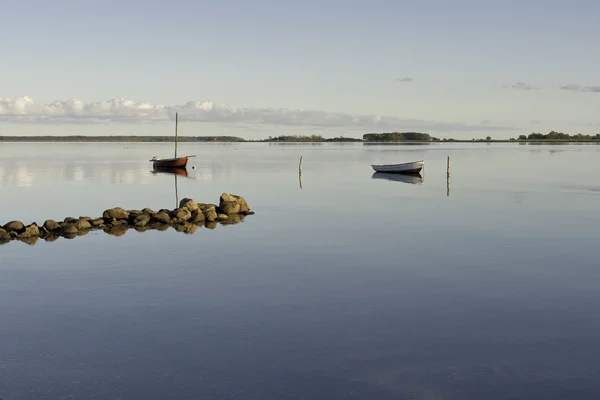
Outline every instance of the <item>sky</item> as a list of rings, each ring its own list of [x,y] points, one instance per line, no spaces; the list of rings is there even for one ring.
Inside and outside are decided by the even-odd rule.
[[[368,132],[421,131],[439,137],[468,139],[486,137],[505,139],[533,132],[600,133],[600,23],[600,0],[506,0],[502,1],[480,0],[303,0],[231,0],[227,1],[185,0],[109,0],[99,1],[1,0],[0,27],[0,135],[173,135],[175,113],[179,112],[179,133],[184,136],[233,135],[251,139],[290,134],[361,137]]]

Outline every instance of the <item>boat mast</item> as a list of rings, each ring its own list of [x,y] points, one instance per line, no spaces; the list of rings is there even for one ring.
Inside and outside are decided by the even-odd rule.
[[[176,118],[175,135],[175,158],[177,158],[177,153],[178,135],[178,114],[176,111]]]

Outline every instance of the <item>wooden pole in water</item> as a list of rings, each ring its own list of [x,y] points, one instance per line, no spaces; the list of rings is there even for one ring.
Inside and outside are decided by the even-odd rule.
[[[448,155],[447,160],[447,198],[449,195],[450,187],[449,183],[450,179],[450,158]]]
[[[302,156],[300,157],[299,166],[299,179],[300,189],[302,189]]]
[[[177,154],[178,136],[178,114],[176,111],[176,118],[175,135],[175,158],[177,158]]]

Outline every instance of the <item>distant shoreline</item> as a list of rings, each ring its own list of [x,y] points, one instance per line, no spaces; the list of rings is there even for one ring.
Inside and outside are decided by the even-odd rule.
[[[295,140],[286,138],[285,140],[268,139],[248,140],[239,137],[221,136],[184,136],[178,138],[178,142],[221,143],[308,143],[312,144],[319,143],[361,143],[369,145],[417,145],[447,143],[469,143],[474,144],[489,143],[551,143],[555,144],[588,143],[600,144],[600,139],[503,139],[493,140],[479,139],[475,140],[457,139],[430,140],[374,141],[355,138],[338,138],[314,140]],[[96,143],[100,142],[115,143],[150,143],[175,142],[174,136],[0,136],[0,142],[55,142],[72,143],[89,142]]]

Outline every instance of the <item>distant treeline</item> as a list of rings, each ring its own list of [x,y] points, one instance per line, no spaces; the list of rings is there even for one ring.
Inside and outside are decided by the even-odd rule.
[[[174,136],[92,136],[75,135],[71,136],[0,136],[0,141],[12,141],[35,142],[174,142]],[[240,137],[228,136],[182,136],[178,137],[178,142],[243,142],[246,140]]]
[[[368,133],[363,135],[363,140],[367,142],[391,142],[414,141],[431,141],[432,137],[428,133],[414,132],[390,132],[388,133]]]
[[[287,135],[272,137],[262,140],[266,142],[392,142],[415,141],[430,141],[434,139],[428,133],[412,132],[391,132],[389,133],[372,133],[364,134],[362,139],[345,137],[325,138],[320,135]]]
[[[537,133],[532,133],[528,135],[521,135],[517,138],[503,139],[493,139],[489,136],[479,139],[458,139],[433,137],[426,133],[416,132],[403,132],[369,133],[363,135],[362,139],[341,136],[332,138],[326,138],[320,135],[283,135],[256,140],[248,140],[234,136],[178,136],[178,142],[287,142],[291,143],[298,142],[337,142],[341,143],[346,142],[382,143],[419,142],[458,142],[462,143],[475,142],[544,141],[600,141],[600,134],[591,135],[577,134],[571,135],[560,132],[552,131],[547,134]],[[125,135],[111,136],[85,136],[81,135],[63,136],[47,136],[0,136],[0,142],[125,142],[174,142],[174,136],[129,136]]]
[[[537,133],[534,132],[528,135],[520,135],[517,140],[532,140],[565,141],[593,141],[600,140],[600,134],[592,135],[586,135],[579,133],[580,134],[571,135],[560,132],[552,131],[547,134]]]
[[[350,138],[341,136],[333,138],[325,138],[320,135],[282,135],[284,136],[269,137],[268,139],[260,140],[263,142],[362,142],[362,140],[357,138]]]

